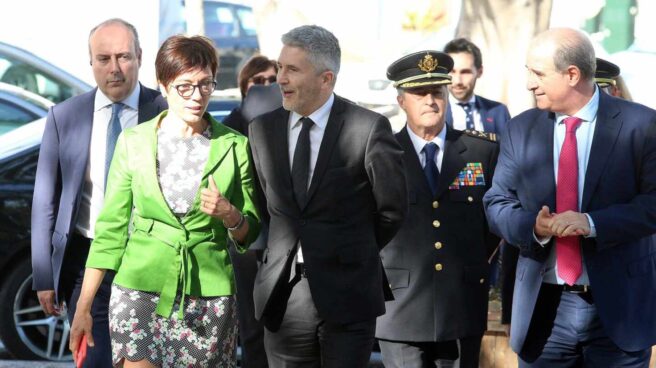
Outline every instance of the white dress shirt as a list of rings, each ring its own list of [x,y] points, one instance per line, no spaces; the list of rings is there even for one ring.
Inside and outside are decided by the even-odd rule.
[[[417,155],[420,162],[422,168],[424,168],[426,163],[426,159],[423,150],[426,144],[431,142],[436,144],[439,148],[436,152],[436,157],[433,158],[436,164],[439,171],[441,172],[443,158],[445,146],[446,131],[447,131],[445,123],[442,129],[431,141],[427,141],[414,133],[410,128],[406,126],[409,136]]]
[[[464,110],[463,106],[457,104],[461,102],[452,96],[450,96],[449,101],[450,106],[453,120],[453,128],[459,130],[467,130],[466,121],[466,113]],[[468,102],[470,104],[472,111],[472,116],[474,123],[474,129],[480,131],[484,131],[484,126],[481,120],[480,114],[476,106],[475,99],[476,95],[472,95],[472,96]]]
[[[325,104],[308,116],[314,123],[310,129],[309,135],[310,139],[310,167],[308,173],[308,190],[312,179],[321,144],[329,118],[331,109],[334,102],[334,94],[331,95]],[[289,160],[290,168],[292,167],[294,153],[299,135],[303,124],[299,120],[305,116],[292,111],[289,118],[288,125]],[[303,263],[303,257],[300,243],[296,259],[298,263]]]
[[[91,138],[90,143],[89,159],[87,165],[76,226],[77,231],[82,235],[90,239],[94,239],[95,224],[104,202],[105,176],[105,166],[107,130],[112,110],[112,101],[98,89],[95,95]],[[122,130],[138,125],[138,112],[140,89],[138,82],[131,94],[121,102],[125,105],[118,114]]]
[[[599,88],[595,87],[595,93],[587,104],[573,115],[583,120],[576,132],[577,143],[578,173],[578,207],[581,207],[586,171],[595,129],[599,102]],[[556,114],[554,133],[554,145],[553,156],[555,180],[557,184],[560,151],[564,142],[566,134],[566,127],[563,120],[569,116],[561,114]],[[542,282],[554,284],[564,284],[565,282],[558,276],[557,269],[557,264],[556,247],[554,242],[545,264],[545,273]],[[582,273],[574,284],[581,285],[590,285],[585,260],[582,256]],[[595,237],[596,235],[594,224],[590,216],[586,214],[592,231],[588,237]],[[555,213],[555,208],[550,210]],[[544,239],[541,243],[545,243]]]

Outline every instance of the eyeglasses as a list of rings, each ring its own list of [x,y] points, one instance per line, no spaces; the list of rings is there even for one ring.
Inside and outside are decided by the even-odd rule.
[[[216,85],[216,81],[206,81],[195,85],[186,83],[173,86],[181,97],[186,98],[191,97],[195,92],[196,88],[198,88],[202,96],[207,96],[211,94],[215,89]]]
[[[270,84],[277,82],[277,78],[274,74],[274,76],[267,77],[261,76],[256,76],[249,79],[254,83],[254,84],[259,85],[265,84],[267,82]]]

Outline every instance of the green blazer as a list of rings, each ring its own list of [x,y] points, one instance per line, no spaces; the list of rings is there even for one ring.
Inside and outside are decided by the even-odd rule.
[[[221,220],[209,216],[199,209],[199,193],[187,215],[179,220],[170,210],[161,191],[156,171],[157,137],[157,124],[168,113],[164,111],[154,119],[124,131],[119,137],[109,173],[105,202],[96,224],[96,237],[92,243],[86,267],[118,271],[113,282],[126,288],[159,293],[160,297],[156,312],[161,316],[170,317],[176,294],[182,289],[185,295],[209,297],[235,294],[233,271],[227,248],[232,242],[242,252],[259,234],[259,220],[254,203],[254,185],[246,138],[221,124],[206,114],[205,118],[212,123],[211,148],[201,182],[201,187],[208,187],[208,178],[211,174],[219,190],[245,217],[249,224],[249,232],[245,244],[238,244],[231,239]],[[178,314],[183,312],[182,303]]]

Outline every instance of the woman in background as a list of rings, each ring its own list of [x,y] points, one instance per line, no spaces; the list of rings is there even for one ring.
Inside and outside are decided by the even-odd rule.
[[[264,56],[258,55],[250,58],[239,73],[238,82],[242,100],[242,105],[233,109],[231,113],[223,120],[223,124],[238,131],[244,135],[248,134],[247,130],[248,122],[242,113],[243,101],[249,89],[254,85],[269,85],[276,82],[278,69],[277,62]]]

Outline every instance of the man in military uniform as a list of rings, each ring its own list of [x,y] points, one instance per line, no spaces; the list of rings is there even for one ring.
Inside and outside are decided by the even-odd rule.
[[[595,82],[601,90],[610,95],[617,96],[616,92],[617,86],[616,80],[620,75],[620,68],[615,64],[609,61],[600,58],[596,58]]]
[[[436,51],[422,51],[403,57],[388,67],[387,75],[398,90],[397,102],[407,115],[407,126],[395,135],[404,150],[405,168],[409,193],[409,212],[401,229],[394,238],[381,252],[383,262],[395,299],[386,303],[386,314],[378,318],[376,332],[386,367],[435,367],[440,359],[455,359],[459,356],[456,340],[460,340],[461,367],[477,367],[482,336],[486,329],[488,297],[489,256],[500,240],[489,232],[482,202],[483,194],[490,187],[499,149],[491,134],[472,130],[464,131],[455,130],[445,124],[445,114],[448,103],[447,85],[452,81],[449,72],[454,65],[450,55]]]

